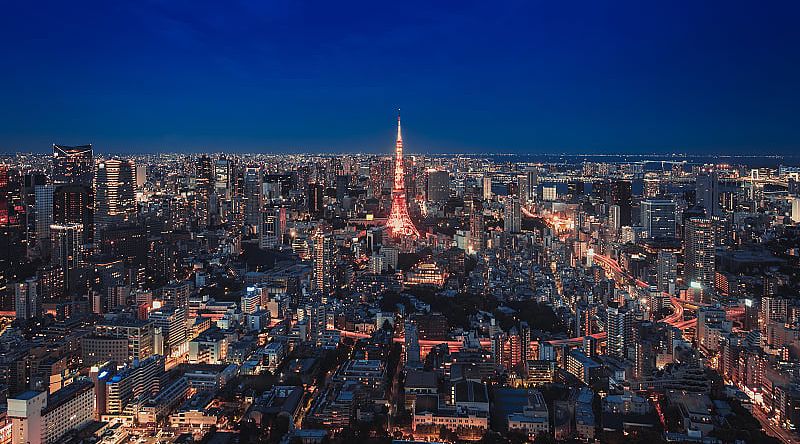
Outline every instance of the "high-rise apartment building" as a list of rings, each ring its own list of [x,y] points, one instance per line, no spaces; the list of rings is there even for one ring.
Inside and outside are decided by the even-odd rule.
[[[606,310],[606,322],[607,342],[608,346],[607,353],[611,356],[621,359],[627,358],[627,350],[631,343],[631,335],[633,319],[633,311],[616,303],[610,303]]]
[[[686,221],[685,230],[685,242],[684,265],[685,282],[695,288],[699,288],[706,294],[713,292],[715,281],[715,240],[713,223],[708,219],[702,218],[691,218]]]
[[[320,230],[313,236],[313,250],[312,257],[313,265],[312,276],[313,280],[312,290],[321,292],[326,295],[328,295],[334,292],[334,278],[333,274],[334,258],[334,244],[332,235],[329,233],[325,233]]]

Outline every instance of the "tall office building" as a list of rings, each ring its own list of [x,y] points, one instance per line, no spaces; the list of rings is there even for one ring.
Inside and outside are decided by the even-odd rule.
[[[215,184],[214,171],[211,160],[208,155],[203,155],[197,161],[197,165],[195,177],[195,195],[196,223],[199,228],[204,228],[211,224],[211,197]]]
[[[647,234],[647,237],[653,239],[674,239],[676,236],[676,204],[673,200],[657,199],[648,199],[641,202],[641,224]]]
[[[231,180],[231,166],[230,161],[223,157],[217,159],[214,165],[214,185],[216,194],[222,197],[229,198],[230,196]]]
[[[696,202],[700,207],[704,208],[708,217],[721,216],[720,197],[720,186],[718,176],[716,172],[706,172],[698,175],[696,181]]]
[[[312,255],[313,267],[313,281],[312,290],[321,292],[326,295],[331,295],[334,291],[334,278],[333,274],[334,256],[334,242],[331,234],[318,230],[313,239],[313,251]]]
[[[261,170],[257,167],[246,167],[244,171],[244,187],[243,191],[244,203],[244,212],[245,216],[244,221],[245,226],[249,227],[252,232],[256,232],[261,224],[261,209],[263,202],[262,183],[263,183]]]
[[[517,233],[521,231],[521,206],[519,197],[514,196],[507,196],[504,201],[504,231],[512,233]]]
[[[677,259],[675,253],[664,251],[659,251],[657,256],[656,275],[657,290],[661,292],[666,292],[670,294],[674,294],[677,282]]]
[[[427,179],[426,200],[430,202],[446,202],[450,196],[450,176],[448,171],[430,170],[427,173]]]
[[[15,302],[14,307],[16,315],[16,319],[25,320],[39,316],[41,306],[38,293],[38,280],[35,278],[30,278],[24,282],[15,284]]]
[[[632,193],[631,182],[626,180],[616,180],[610,183],[610,194],[608,199],[611,204],[619,206],[620,210],[620,222],[621,226],[631,226],[631,219]]]
[[[96,211],[94,216],[95,228],[95,237],[100,238],[100,234],[104,228],[110,225],[130,221],[135,215],[136,209],[134,189],[134,164],[128,160],[110,159],[98,162],[95,177],[95,185]]]
[[[82,185],[64,185],[56,188],[52,198],[53,205],[52,214],[52,224],[62,225],[73,223],[81,224],[83,227],[83,232],[85,237],[84,242],[90,244],[93,240],[93,215],[94,199],[92,188]]]
[[[64,280],[64,287],[68,294],[76,289],[76,284],[75,280],[78,269],[84,265],[84,238],[83,225],[75,223],[50,225],[51,257],[51,263],[61,268]]]
[[[685,282],[693,287],[701,289],[706,294],[713,290],[715,282],[715,240],[713,223],[708,219],[702,218],[690,218],[686,220],[685,231],[685,245],[684,264]]]
[[[47,240],[50,236],[50,225],[53,224],[53,217],[54,193],[55,187],[52,185],[36,185],[34,189],[36,220],[36,229],[37,239],[42,240]]]
[[[53,183],[57,185],[68,184],[91,186],[93,178],[94,170],[93,150],[91,144],[79,146],[67,146],[53,144]]]

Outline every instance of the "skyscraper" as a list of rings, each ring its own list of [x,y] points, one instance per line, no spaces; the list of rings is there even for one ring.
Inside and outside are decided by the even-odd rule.
[[[709,219],[701,218],[691,218],[686,221],[685,232],[685,247],[684,262],[685,282],[694,288],[699,287],[705,293],[714,289],[715,267],[715,240],[713,225]]]
[[[659,251],[657,256],[656,275],[657,291],[673,294],[675,292],[677,280],[677,261],[675,253],[664,251]]]
[[[244,212],[245,216],[244,221],[245,226],[249,227],[252,232],[256,232],[261,224],[261,208],[263,203],[262,182],[262,176],[260,168],[251,166],[245,168],[244,175]]]
[[[54,186],[50,185],[36,185],[34,191],[35,199],[36,221],[36,231],[37,237],[40,241],[49,239],[50,235],[50,226],[53,222],[53,208]]]
[[[536,201],[538,197],[538,188],[539,182],[538,173],[538,169],[534,169],[527,172],[528,179],[529,193],[529,199],[532,201]]]
[[[606,309],[606,326],[608,349],[608,354],[619,359],[625,359],[627,355],[627,348],[631,343],[631,334],[633,318],[633,312],[627,308],[619,306],[619,304],[611,302]]]
[[[482,195],[484,200],[490,200],[492,196],[492,181],[491,177],[487,175],[482,177]]]
[[[626,180],[616,180],[610,183],[610,194],[608,198],[611,204],[618,205],[620,208],[620,222],[621,226],[631,226],[631,199],[632,195],[631,182]]]
[[[614,233],[619,232],[621,226],[620,211],[620,207],[617,205],[609,205],[609,227]]]
[[[309,183],[307,186],[307,197],[308,211],[314,218],[322,216],[324,211],[324,193],[325,189],[324,185],[316,183]]]
[[[96,199],[95,226],[95,236],[100,239],[100,234],[104,228],[110,225],[129,221],[134,217],[136,210],[134,188],[134,164],[128,160],[110,159],[98,162],[95,177],[95,195]]]
[[[647,237],[653,239],[674,239],[676,236],[676,205],[674,201],[662,199],[648,199],[641,202],[641,223],[647,234]]]
[[[721,215],[720,201],[720,186],[718,176],[716,172],[706,172],[698,175],[696,181],[696,201],[699,207],[704,208],[708,217],[718,216]]]
[[[40,301],[38,295],[38,283],[36,278],[30,278],[24,282],[15,284],[15,302],[14,307],[16,314],[16,319],[27,320],[39,316],[40,312]]]
[[[230,196],[231,180],[231,168],[230,161],[223,157],[217,159],[214,165],[214,185],[216,194],[222,197],[229,198]]]
[[[448,171],[430,170],[427,174],[427,188],[426,192],[427,198],[426,200],[432,202],[446,202],[450,195],[450,176]]]
[[[530,201],[530,186],[529,177],[527,174],[517,175],[517,194],[523,203]]]
[[[74,184],[88,186],[92,185],[94,170],[93,152],[92,145],[72,146],[59,145],[53,144],[53,183],[57,185],[66,184]]]
[[[514,196],[507,196],[504,201],[504,231],[512,233],[516,233],[521,231],[521,206],[519,197]]]
[[[64,281],[64,287],[69,295],[76,287],[75,279],[77,270],[84,265],[84,240],[83,225],[78,223],[69,223],[60,225],[55,224],[50,226],[51,250],[51,263],[61,268],[63,273]]]
[[[321,292],[325,295],[329,295],[333,293],[334,289],[333,269],[334,259],[334,245],[331,233],[325,233],[319,229],[313,237],[313,253],[312,257],[313,263],[313,290]]]
[[[84,242],[90,244],[93,240],[93,221],[94,195],[91,188],[83,185],[64,185],[56,188],[52,200],[52,223],[60,225],[71,223],[77,223],[83,225],[83,232],[85,237]]]
[[[473,251],[481,251],[485,245],[485,226],[481,203],[476,200],[470,215],[470,240]]]
[[[206,154],[198,158],[195,179],[196,224],[199,228],[203,228],[211,224],[211,197],[215,184],[214,179],[214,172],[211,160]]]

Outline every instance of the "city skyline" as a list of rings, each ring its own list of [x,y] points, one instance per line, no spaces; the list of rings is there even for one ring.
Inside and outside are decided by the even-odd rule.
[[[0,444],[417,444],[629,443],[800,444],[800,124],[800,26],[800,3],[581,1],[432,2],[192,1],[141,0],[137,2],[22,2],[6,5],[0,18],[0,93]]]
[[[134,4],[51,4],[47,15],[26,4],[11,4],[0,31],[9,68],[0,73],[5,105],[0,120],[0,152],[45,152],[52,143],[91,144],[109,153],[174,151],[299,152],[385,152],[386,123],[397,106],[405,110],[410,131],[407,142],[409,153],[631,153],[650,152],[790,154],[800,146],[796,104],[800,97],[793,85],[800,72],[796,48],[800,33],[791,21],[799,6],[788,2],[761,9],[743,2],[652,6],[623,2],[612,5],[586,3],[576,8],[526,2],[501,5],[461,4],[454,11],[447,5],[341,5],[281,3],[262,5],[197,3],[185,10],[179,6],[145,2]]]

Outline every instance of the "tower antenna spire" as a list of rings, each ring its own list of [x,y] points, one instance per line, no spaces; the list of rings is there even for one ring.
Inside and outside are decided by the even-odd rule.
[[[402,141],[401,125],[401,121],[400,110],[398,107],[397,112],[397,120],[398,124],[397,133],[397,141]]]

